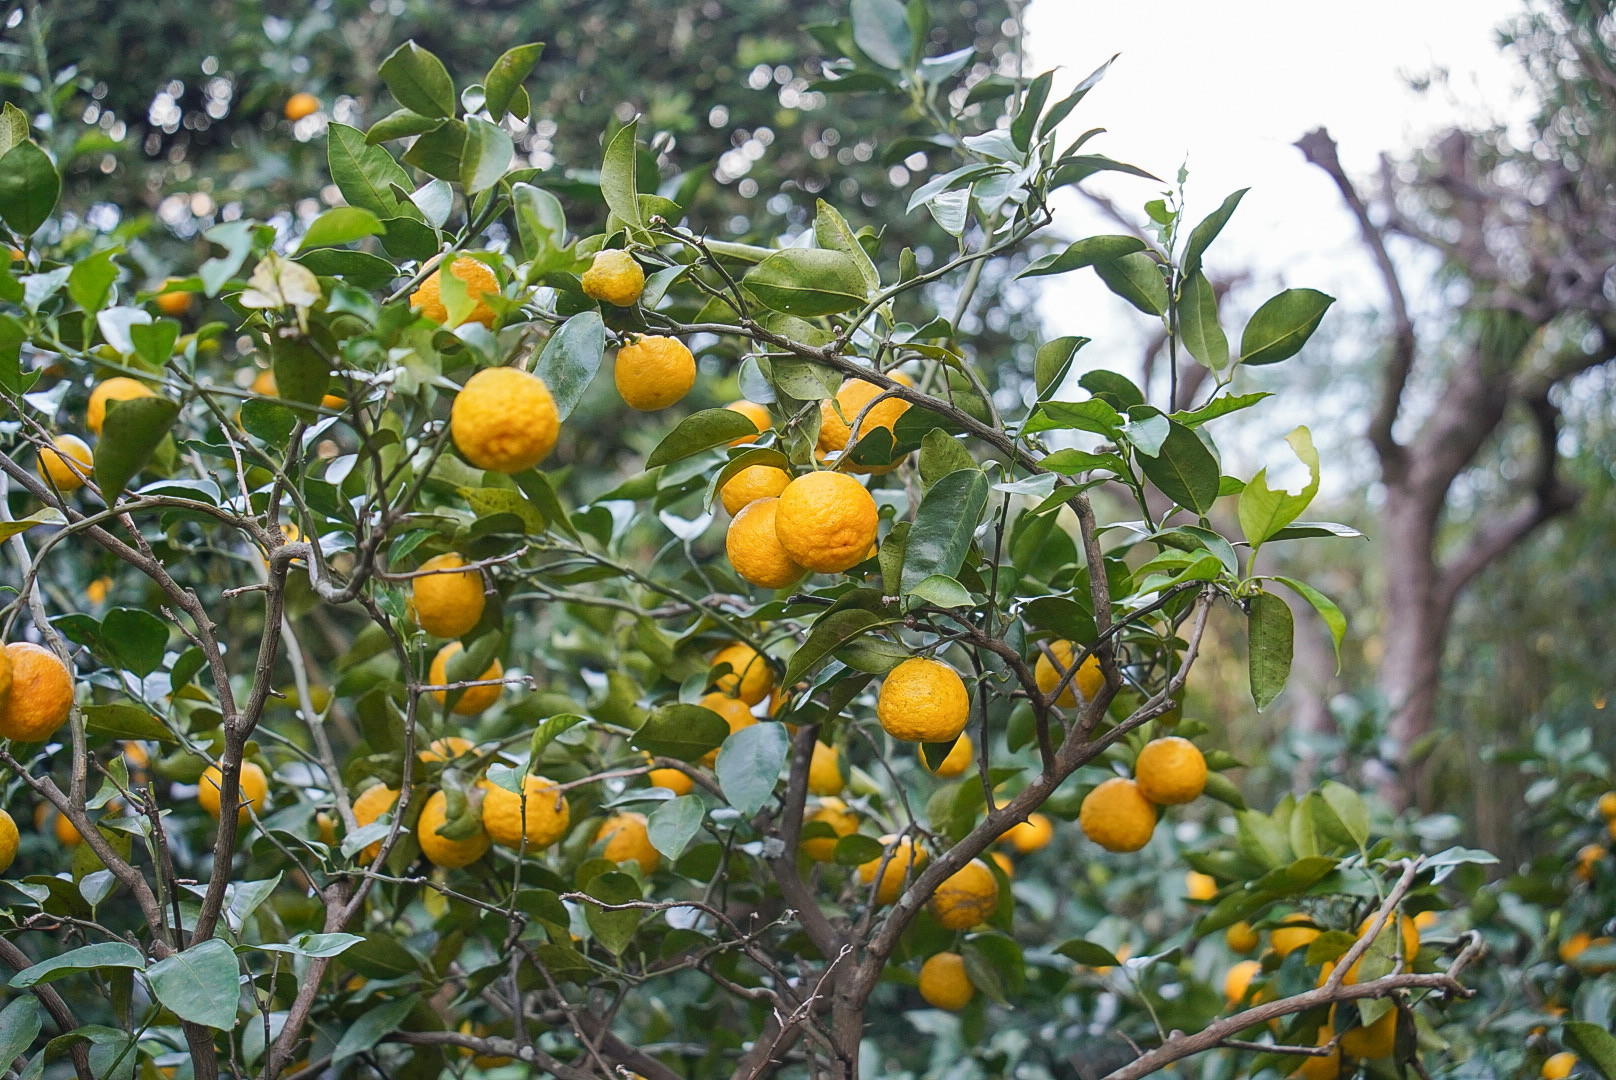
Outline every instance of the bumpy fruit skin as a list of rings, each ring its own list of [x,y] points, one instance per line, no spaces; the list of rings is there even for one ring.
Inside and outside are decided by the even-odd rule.
[[[378,783],[368,788],[354,799],[352,807],[357,827],[361,829],[376,822],[385,814],[391,811],[399,799],[399,791]],[[361,862],[372,862],[380,852],[381,844],[380,840],[373,842],[360,852]]]
[[[766,698],[773,687],[774,679],[773,672],[764,658],[748,645],[736,641],[723,648],[712,658],[709,667],[714,668],[726,663],[730,670],[714,682],[718,689],[745,702],[749,706],[756,705]]]
[[[99,435],[104,424],[107,404],[112,401],[124,401],[142,397],[157,396],[150,388],[134,379],[122,376],[117,376],[98,383],[92,391],[88,402],[86,414],[86,425],[92,433]]]
[[[555,782],[541,776],[526,775],[523,782],[526,801],[524,814],[521,796],[485,780],[482,810],[484,829],[493,841],[507,847],[519,847],[525,837],[530,851],[549,847],[564,835],[570,822],[570,807]]]
[[[560,430],[559,412],[545,382],[536,376],[508,367],[482,369],[469,378],[451,406],[451,434],[464,459],[478,468],[508,474],[520,473],[544,460],[555,446]]]
[[[1207,901],[1212,899],[1218,891],[1216,880],[1209,875],[1195,871],[1188,871],[1185,876],[1185,890],[1187,899],[1194,901]]]
[[[775,527],[781,544],[793,561],[816,572],[837,573],[850,568],[868,557],[878,529],[878,511],[873,497],[856,479],[843,473],[817,471],[795,478],[780,496]]]
[[[648,876],[656,872],[660,865],[661,856],[649,840],[646,815],[635,812],[624,812],[610,817],[602,824],[595,837],[596,841],[605,841],[603,857],[618,863],[633,861],[638,863],[643,874]]]
[[[919,977],[919,991],[923,999],[933,1007],[950,1011],[957,1011],[964,1008],[974,998],[975,990],[968,977],[962,955],[952,952],[941,952],[930,957],[923,963]]]
[[[469,739],[458,736],[448,736],[432,741],[427,748],[417,754],[418,760],[427,763],[444,763],[459,757],[475,748],[475,744]]]
[[[58,490],[65,494],[78,490],[93,473],[93,455],[86,442],[71,434],[62,434],[53,438],[53,446],[40,452],[38,458],[38,468],[41,475],[55,485]]]
[[[699,705],[719,714],[727,723],[730,735],[758,723],[749,706],[742,700],[720,692],[711,692],[704,695],[699,701]],[[710,768],[715,765],[718,753],[717,747],[702,758],[702,763]]]
[[[804,825],[813,822],[822,822],[833,830],[835,837],[816,836],[801,840],[800,848],[812,860],[818,862],[832,862],[836,844],[839,838],[850,835],[857,831],[859,818],[840,798],[828,797],[820,800],[818,809],[804,817]]]
[[[1301,912],[1295,912],[1285,917],[1281,922],[1281,926],[1273,930],[1270,936],[1270,945],[1281,959],[1297,949],[1306,947],[1320,935],[1321,931],[1312,925],[1309,917]]]
[[[746,506],[759,499],[779,496],[791,482],[791,475],[784,470],[770,465],[753,465],[742,469],[724,483],[720,491],[720,497],[726,512],[733,516]]]
[[[773,419],[766,406],[744,399],[728,403],[725,408],[745,416],[752,421],[759,434],[767,431],[772,427]],[[729,442],[730,447],[753,441],[751,437],[744,436]]]
[[[248,822],[248,805],[254,814],[261,815],[266,802],[268,787],[267,777],[261,767],[250,761],[241,762],[238,782],[240,805],[237,814],[238,826]],[[204,772],[199,782],[197,801],[211,817],[218,821],[221,813],[221,796],[222,772],[218,765],[210,765]]]
[[[808,788],[810,793],[817,796],[834,796],[840,794],[844,786],[844,781],[840,761],[840,753],[835,747],[816,741],[814,745],[808,775]]]
[[[734,516],[726,534],[726,549],[728,557],[737,575],[751,584],[767,589],[779,589],[793,584],[805,574],[806,568],[792,558],[780,540],[778,533],[778,514],[779,498],[762,498],[749,503]]]
[[[451,266],[450,273],[465,284],[467,295],[477,303],[465,321],[480,323],[491,330],[497,317],[493,309],[480,300],[484,294],[500,295],[500,287],[492,271],[480,261],[467,257],[458,257]],[[446,323],[451,316],[441,298],[441,269],[433,271],[410,297],[410,307],[420,309],[423,315],[440,324]]]
[[[951,779],[964,774],[974,761],[974,747],[969,735],[962,732],[944,758],[933,771],[927,764],[923,748],[917,747],[917,752],[922,767],[940,778]]]
[[[1061,680],[1066,669],[1070,667],[1077,651],[1070,640],[1058,640],[1050,644],[1050,649],[1060,664],[1059,668],[1052,664],[1042,649],[1038,650],[1034,671],[1035,682],[1041,693],[1049,694]],[[1071,707],[1078,704],[1077,694],[1081,694],[1084,700],[1092,699],[1104,684],[1104,677],[1097,658],[1091,655],[1086,659],[1058,697],[1055,704],[1064,707]]]
[[[671,791],[677,796],[687,795],[693,790],[694,780],[680,769],[669,767],[649,769],[647,780],[651,786],[664,788]],[[651,761],[650,755],[646,755],[648,761]]]
[[[1205,787],[1208,769],[1202,752],[1191,741],[1175,736],[1152,740],[1142,749],[1136,761],[1135,778],[1141,792],[1150,801],[1159,805],[1176,805],[1190,802],[1199,797]]]
[[[14,863],[19,843],[19,830],[13,818],[4,810],[0,808],[0,873],[4,873]]]
[[[465,688],[452,710],[454,714],[467,716],[479,714],[497,702],[503,690],[502,686],[491,682],[487,685],[478,685]],[[432,684],[447,685],[447,665],[450,659],[462,650],[460,641],[453,641],[443,647],[434,657],[430,665],[428,678]],[[497,657],[479,677],[477,681],[497,680],[503,676],[503,667]],[[447,702],[448,691],[431,691],[434,700],[441,706]]]
[[[67,720],[74,698],[74,685],[71,673],[52,652],[38,645],[25,642],[15,642],[5,646],[11,669],[10,690],[0,711],[0,737],[25,742],[42,741],[54,733]]]
[[[1394,1052],[1396,1041],[1397,1011],[1393,1009],[1384,1014],[1372,1024],[1352,1028],[1341,1034],[1339,1046],[1343,1053],[1351,1057],[1363,1059],[1376,1059],[1386,1057]]]
[[[416,834],[422,852],[434,865],[449,869],[461,868],[475,861],[488,851],[490,844],[488,836],[480,830],[469,838],[457,840],[438,835],[438,831],[447,821],[447,799],[444,792],[436,791],[428,798],[417,821]]]
[[[948,742],[960,735],[969,717],[970,699],[961,677],[948,665],[936,660],[913,657],[896,666],[886,676],[877,698],[877,713],[883,729],[895,738],[916,742]]]
[[[684,343],[675,338],[659,335],[647,335],[618,351],[614,371],[614,381],[624,402],[637,411],[655,411],[669,407],[683,398],[695,384],[697,371],[693,355]]]
[[[1576,1066],[1579,1059],[1574,1053],[1562,1051],[1553,1055],[1546,1059],[1541,1067],[1541,1075],[1544,1080],[1565,1080]]]
[[[939,924],[950,930],[964,930],[990,920],[997,910],[999,899],[998,883],[991,869],[978,859],[963,867],[940,884],[929,902],[929,908]]]
[[[1079,825],[1089,839],[1112,852],[1133,852],[1142,848],[1150,841],[1156,822],[1156,809],[1139,791],[1133,780],[1114,777],[1100,784],[1086,795],[1080,808]]]
[[[13,666],[9,652],[4,647],[0,647],[0,717],[4,716],[8,706],[13,680]]]
[[[320,104],[317,98],[312,94],[305,92],[299,92],[290,96],[284,105],[283,114],[288,121],[296,122],[318,111]]]
[[[1253,952],[1260,943],[1260,938],[1256,930],[1246,920],[1234,923],[1226,930],[1225,939],[1227,945],[1234,953],[1245,954]]]
[[[999,837],[1000,842],[1010,844],[1018,854],[1026,855],[1040,850],[1049,844],[1053,837],[1053,823],[1047,816],[1040,813],[1031,813],[1026,821],[1014,824]]]
[[[596,253],[590,266],[581,276],[581,286],[584,293],[592,299],[603,300],[619,307],[630,307],[638,301],[644,289],[645,275],[642,268],[628,252],[620,249],[607,249]]]
[[[900,842],[895,834],[887,834],[880,838],[883,845],[893,851],[882,870],[883,855],[859,865],[858,874],[865,886],[875,883],[879,872],[880,879],[876,887],[876,903],[880,905],[892,904],[902,894],[907,875],[919,873],[929,858],[926,850],[916,846],[911,838],[905,837]]]
[[[881,387],[862,379],[850,378],[841,383],[834,405],[829,401],[821,402],[821,425],[816,447],[821,457],[844,450],[851,439],[851,426],[866,405],[885,392]],[[909,407],[909,403],[895,397],[889,397],[870,408],[859,428],[860,440],[878,428],[893,432],[897,421]],[[854,465],[851,469],[856,472],[890,472],[888,467],[870,468]],[[907,386],[912,386],[912,381],[901,373],[893,373],[891,378]]]
[[[1224,982],[1224,992],[1226,999],[1231,1006],[1237,1005],[1244,1000],[1251,983],[1261,970],[1261,962],[1256,960],[1247,960],[1236,963],[1226,974]]]
[[[421,629],[434,636],[442,638],[459,638],[476,626],[482,615],[485,603],[482,577],[476,570],[453,572],[466,565],[465,560],[457,553],[449,552],[429,559],[418,568],[423,572],[436,572],[411,579],[410,607]]]

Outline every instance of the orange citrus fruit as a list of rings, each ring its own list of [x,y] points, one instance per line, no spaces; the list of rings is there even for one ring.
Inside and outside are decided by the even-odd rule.
[[[522,472],[543,460],[555,446],[560,430],[559,412],[546,384],[537,376],[509,367],[482,369],[470,377],[452,402],[450,420],[451,434],[463,457],[477,468],[508,474]]]
[[[76,693],[71,671],[51,651],[33,643],[15,642],[5,646],[11,674],[9,692],[0,703],[0,737],[23,742],[43,741],[59,729],[68,717]]]
[[[320,104],[318,99],[312,94],[305,92],[298,92],[290,96],[285,103],[283,110],[284,117],[289,121],[295,122],[318,111]]]
[[[570,822],[570,809],[566,799],[554,782],[543,777],[529,774],[523,778],[523,796],[485,780],[481,781],[484,791],[482,810],[484,829],[492,840],[506,847],[518,847],[525,837],[529,849],[536,850],[548,847],[564,835]]]
[[[892,852],[890,859],[883,855],[859,865],[857,874],[865,885],[876,884],[876,904],[887,905],[895,902],[904,889],[906,875],[919,873],[928,859],[925,849],[917,847],[911,838],[905,837],[900,841],[894,833],[881,836],[881,843]],[[883,858],[887,863],[882,867]]]
[[[834,833],[834,837],[818,836],[810,837],[801,841],[801,850],[811,859],[818,862],[831,862],[838,839],[856,832],[859,822],[857,814],[848,808],[845,802],[838,798],[828,797],[820,799],[817,809],[804,817],[804,825],[819,821],[829,826]]]
[[[718,689],[740,699],[750,706],[760,703],[769,695],[774,683],[773,672],[765,658],[748,645],[734,641],[714,655],[708,667],[715,668],[722,664],[729,666],[729,671],[714,682]]]
[[[1175,805],[1189,802],[1198,797],[1204,789],[1208,772],[1204,756],[1194,744],[1184,738],[1172,736],[1153,740],[1140,751],[1135,764],[1135,779],[1142,794],[1152,802],[1161,805]]]
[[[1008,844],[1020,854],[1030,854],[1039,850],[1048,845],[1053,837],[1053,823],[1046,815],[1036,812],[1029,815],[1027,821],[1015,823],[999,837],[999,842]]]
[[[803,576],[805,568],[791,557],[778,536],[778,516],[779,498],[761,498],[747,504],[733,517],[726,535],[726,552],[737,575],[749,583],[763,588],[778,589],[791,585]]]
[[[449,552],[426,560],[418,569],[426,575],[411,578],[410,609],[422,630],[436,637],[456,639],[471,630],[481,618],[485,604],[482,574],[474,570],[459,570],[467,564],[459,553]]]
[[[266,775],[260,766],[250,761],[243,761],[240,766],[238,781],[239,799],[237,815],[238,825],[247,823],[249,805],[254,814],[261,815],[267,798],[268,784]],[[210,816],[218,820],[221,813],[221,799],[222,771],[217,764],[208,766],[200,778],[197,799]]]
[[[581,276],[581,286],[584,293],[592,299],[606,301],[618,307],[629,307],[636,303],[642,294],[646,280],[643,269],[628,252],[620,249],[606,249],[596,253],[589,268]]]
[[[484,711],[498,701],[504,688],[500,685],[490,682],[486,685],[476,685],[465,688],[452,710],[456,715],[475,715]],[[447,677],[447,665],[450,659],[462,651],[462,644],[458,641],[453,641],[446,645],[434,656],[429,669],[428,679],[431,684],[446,685],[449,681]],[[475,681],[485,682],[500,679],[503,674],[503,666],[496,657],[487,669]],[[447,702],[448,691],[436,690],[431,692],[434,699],[441,706]]]
[[[830,574],[848,569],[866,559],[877,534],[878,514],[874,498],[856,479],[843,473],[818,471],[794,478],[779,497],[775,523],[779,541],[793,561],[811,570]]]
[[[1059,662],[1059,667],[1051,663],[1043,649],[1039,649],[1034,667],[1035,682],[1041,693],[1048,694],[1058,685],[1077,654],[1074,644],[1067,639],[1050,643],[1049,650]],[[1092,699],[1103,685],[1104,679],[1097,657],[1089,655],[1055,701],[1057,706],[1072,707],[1078,703],[1076,693],[1080,693],[1085,700]]]
[[[888,672],[878,695],[877,714],[883,729],[895,738],[908,741],[937,743],[952,741],[961,734],[969,718],[970,697],[959,674],[943,662],[912,656]]]
[[[923,963],[919,977],[919,991],[923,999],[935,1008],[953,1011],[961,1010],[974,998],[975,990],[969,979],[962,956],[954,952],[941,952],[930,957]]]
[[[1134,781],[1114,776],[1100,784],[1086,795],[1080,807],[1079,822],[1081,829],[1090,840],[1112,852],[1132,852],[1144,847],[1152,836],[1156,822],[1156,808],[1140,792]]]
[[[99,435],[103,427],[108,402],[124,401],[142,397],[157,396],[150,388],[134,379],[122,376],[116,376],[98,383],[91,392],[86,413],[86,425],[92,433]]]
[[[635,812],[623,812],[610,817],[600,826],[595,838],[597,842],[605,840],[604,857],[618,863],[633,861],[638,863],[643,874],[648,875],[656,872],[660,865],[661,856],[649,839],[646,815]]]
[[[749,466],[740,470],[722,485],[719,495],[726,512],[733,516],[746,506],[759,499],[779,496],[791,482],[791,475],[784,470],[774,466],[760,464]]]
[[[773,419],[767,407],[748,400],[742,399],[727,404],[725,408],[745,416],[753,422],[758,434],[764,433],[772,427]],[[744,436],[730,442],[730,447],[753,441],[752,437]]]
[[[927,764],[923,748],[916,747],[922,767],[940,778],[951,779],[964,774],[974,761],[974,747],[969,735],[962,732],[934,771]]]
[[[697,372],[693,355],[687,346],[676,338],[659,335],[646,335],[619,350],[614,369],[615,383],[624,402],[637,411],[654,411],[666,408],[680,401],[695,384]]]
[[[454,839],[440,835],[439,831],[447,822],[447,798],[444,791],[436,791],[425,801],[416,826],[417,839],[423,855],[436,866],[452,869],[466,866],[482,857],[490,847],[490,840],[481,828],[465,839]]]
[[[55,436],[50,447],[40,451],[37,464],[41,476],[48,479],[62,493],[70,493],[82,487],[86,479],[93,474],[93,455],[87,444],[72,433]]]
[[[477,259],[462,256],[456,258],[450,268],[450,273],[464,283],[468,296],[476,302],[472,311],[465,318],[465,322],[477,322],[491,329],[497,318],[495,311],[480,299],[483,295],[500,295],[499,283],[489,267]],[[448,322],[450,314],[441,297],[441,267],[429,274],[410,297],[410,307],[419,309],[428,319],[441,324]]]
[[[941,883],[929,902],[929,908],[939,924],[949,930],[963,930],[987,921],[992,918],[998,908],[999,892],[997,880],[990,868],[980,860],[973,860]]]

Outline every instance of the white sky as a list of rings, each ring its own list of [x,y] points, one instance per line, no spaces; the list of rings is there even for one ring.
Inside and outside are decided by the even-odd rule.
[[[1336,311],[1382,306],[1383,292],[1332,183],[1290,144],[1321,123],[1334,135],[1349,173],[1361,179],[1375,170],[1380,152],[1398,153],[1458,121],[1498,118],[1517,123],[1527,112],[1514,59],[1496,45],[1496,27],[1522,10],[1522,0],[1170,0],[1034,0],[1026,18],[1031,73],[1058,67],[1052,102],[1114,53],[1122,56],[1062,127],[1062,144],[1093,126],[1108,129],[1084,148],[1141,166],[1170,181],[1181,162],[1189,162],[1188,219],[1196,222],[1236,188],[1252,188],[1208,257],[1211,270],[1250,269],[1255,286],[1225,310],[1223,322],[1233,346],[1250,308],[1282,287],[1316,287],[1340,298]],[[1149,320],[1109,294],[1089,270],[1043,279],[1042,309],[1050,335],[1073,333],[1093,337],[1078,366],[1108,366],[1135,375]],[[1068,191],[1056,204],[1055,230],[1065,238],[1121,230],[1079,196]],[[1133,178],[1107,177],[1087,182],[1139,218],[1143,202],[1160,194],[1158,185]],[[1447,82],[1422,95],[1408,87],[1408,76],[1447,71]],[[1282,448],[1262,457],[1277,466],[1287,457]]]

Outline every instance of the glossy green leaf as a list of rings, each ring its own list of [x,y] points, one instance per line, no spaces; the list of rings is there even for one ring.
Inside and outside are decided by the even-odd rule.
[[[1359,847],[1366,845],[1369,837],[1370,821],[1368,810],[1360,794],[1345,785],[1335,781],[1326,781],[1321,787],[1319,793],[1322,800],[1346,834]]]
[[[1111,291],[1145,313],[1160,316],[1166,312],[1169,300],[1166,285],[1158,263],[1154,257],[1142,251],[1112,259],[1095,261],[1093,265],[1095,272]]]
[[[183,1020],[221,1030],[228,1030],[234,1025],[238,1005],[240,972],[238,959],[228,943],[213,937],[155,963],[147,969],[146,976],[158,1001]]]
[[[332,1067],[372,1049],[386,1036],[400,1029],[417,1004],[417,995],[411,994],[398,999],[385,1002],[363,1013],[343,1028],[341,1035],[332,1051],[331,1061]],[[351,964],[353,952],[345,956],[345,963]]]
[[[1114,54],[1111,58],[1079,82],[1068,95],[1049,109],[1039,127],[1039,136],[1045,135],[1056,127],[1082,100],[1092,88],[1102,80],[1111,65],[1120,54]]]
[[[468,135],[467,124],[458,120],[445,120],[439,127],[418,137],[402,156],[403,161],[439,179],[452,182],[463,180],[462,169]],[[411,208],[419,212],[410,201]]]
[[[134,323],[128,327],[129,338],[136,354],[154,368],[161,368],[171,357],[180,332],[179,323],[169,319],[159,319],[147,324]]]
[[[737,439],[757,435],[757,429],[752,420],[737,411],[725,408],[702,410],[685,417],[655,448],[646,460],[646,468],[653,468],[673,462],[714,447],[726,445]]]
[[[48,155],[33,142],[25,140],[14,145],[0,157],[0,217],[22,237],[31,236],[46,221],[56,204],[61,192],[61,180]]]
[[[960,441],[939,428],[934,428],[922,438],[918,463],[923,485],[928,488],[948,474],[961,469],[976,469],[978,465],[970,453]]]
[[[1110,439],[1120,438],[1123,419],[1115,408],[1103,400],[1094,399],[1083,402],[1043,402],[1025,424],[1024,431],[1030,434],[1049,430],[1066,429],[1081,430],[1103,435]]]
[[[672,861],[681,857],[700,830],[705,816],[705,805],[698,795],[685,795],[665,802],[652,811],[647,818],[648,839],[656,850]]]
[[[1606,1080],[1616,1080],[1616,1035],[1588,1021],[1567,1021],[1562,1028],[1562,1039],[1566,1046],[1599,1071]]]
[[[1182,260],[1182,274],[1186,279],[1199,273],[1204,253],[1226,224],[1249,189],[1241,189],[1228,196],[1218,209],[1206,217],[1192,229]]]
[[[108,403],[102,432],[93,452],[95,480],[109,503],[147,463],[158,446],[167,436],[179,412],[179,403],[155,396]]]
[[[375,213],[361,206],[347,206],[330,209],[316,218],[300,241],[298,249],[302,253],[315,248],[341,246],[369,236],[379,235],[386,230]]]
[[[1064,336],[1040,345],[1035,356],[1035,382],[1038,398],[1044,400],[1057,391],[1070,369],[1077,352],[1092,339],[1080,336]]]
[[[957,469],[937,481],[924,496],[906,540],[901,586],[906,594],[922,581],[934,575],[957,577],[988,499],[989,485],[986,475],[978,468]]]
[[[68,294],[83,310],[92,314],[99,311],[106,301],[112,285],[118,277],[119,269],[114,259],[119,252],[114,249],[108,249],[88,256],[74,264],[67,280]]]
[[[497,122],[509,111],[518,91],[529,76],[540,57],[545,44],[536,42],[514,47],[503,53],[487,72],[484,83],[485,108]]]
[[[636,228],[644,227],[638,199],[636,146],[638,118],[617,130],[605,149],[600,178],[601,193],[611,213],[622,222]]]
[[[424,220],[419,210],[406,198],[401,198],[394,189],[409,190],[410,176],[385,149],[367,143],[364,134],[356,128],[333,122],[328,129],[328,167],[333,180],[346,201],[352,206],[368,210],[383,220],[400,217]]]
[[[460,162],[460,181],[469,195],[475,195],[494,185],[503,176],[513,157],[514,145],[511,137],[502,127],[477,117],[467,117],[466,122],[466,136]]]
[[[1280,362],[1298,353],[1317,328],[1328,309],[1336,301],[1332,297],[1313,289],[1289,289],[1276,295],[1256,310],[1242,334],[1240,363],[1255,366]]]
[[[860,608],[844,608],[829,613],[816,620],[806,640],[789,661],[782,682],[786,685],[793,685],[823,660],[838,649],[881,624],[881,619],[870,611]]]
[[[1336,674],[1340,674],[1340,649],[1346,629],[1346,618],[1338,606],[1321,592],[1309,584],[1293,578],[1279,576],[1274,579],[1294,590],[1313,607],[1329,629],[1332,639],[1337,665]]]
[[[1260,470],[1244,488],[1239,499],[1238,515],[1244,537],[1254,550],[1292,522],[1312,501],[1318,490],[1320,479],[1319,457],[1306,427],[1297,427],[1286,438],[1297,457],[1309,468],[1310,480],[1301,492],[1293,495],[1287,491],[1271,489],[1266,482],[1266,469]]]
[[[783,723],[761,722],[732,733],[724,742],[717,757],[715,769],[720,786],[731,805],[746,818],[754,815],[767,803],[775,787],[789,750],[790,738]]]
[[[0,109],[0,157],[15,146],[29,138],[30,125],[26,114],[12,102],[7,102]]]
[[[256,946],[264,952],[280,952],[308,958],[326,958],[340,955],[365,939],[357,935],[346,933],[314,933],[306,932],[296,936],[286,943],[270,943]]]
[[[77,973],[112,968],[127,968],[139,970],[145,968],[145,959],[139,950],[124,942],[112,941],[85,946],[70,950],[19,971],[11,978],[9,985],[14,991],[52,982]]]
[[[659,756],[675,758],[684,761],[695,761],[720,745],[729,735],[728,724],[717,713],[698,705],[676,703],[655,708],[629,740],[636,749]]]
[[[398,47],[383,61],[377,72],[393,96],[402,106],[424,116],[435,117],[452,117],[457,103],[452,80],[442,60],[410,39]]]
[[[1109,404],[1121,413],[1146,404],[1145,395],[1131,380],[1117,372],[1101,369],[1085,372],[1079,380],[1079,386],[1088,391],[1096,398]]]
[[[271,354],[277,397],[291,405],[320,405],[330,385],[330,366],[324,355],[306,337],[288,338],[278,336],[272,339]],[[309,419],[312,413],[305,410],[296,410]]]
[[[145,609],[116,608],[107,613],[101,624],[101,638],[112,659],[121,667],[143,678],[161,667],[170,627],[160,618]]]
[[[744,287],[764,305],[778,311],[804,318],[826,315],[862,307],[866,294],[864,277],[854,259],[843,252],[816,248],[791,248],[775,252],[755,267],[742,279]]]
[[[1054,72],[1046,71],[1037,76],[1028,87],[1019,109],[1010,127],[1012,141],[1020,150],[1025,151],[1029,148],[1051,88]]]
[[[923,579],[910,590],[907,595],[938,607],[947,608],[969,607],[975,603],[969,591],[954,578],[938,574]]]
[[[1292,661],[1294,620],[1290,607],[1283,599],[1275,594],[1259,591],[1248,600],[1249,674],[1252,696],[1259,711],[1267,707],[1279,694],[1288,679]]]
[[[0,1014],[0,1061],[12,1062],[29,1048],[42,1029],[42,1012],[37,998],[32,995],[21,995],[10,1002]]]
[[[552,334],[541,353],[535,372],[549,389],[561,419],[565,420],[581,401],[601,365],[606,341],[604,322],[598,310],[587,310],[572,316]]]
[[[852,0],[850,7],[853,38],[859,49],[878,65],[891,70],[900,70],[906,66],[912,47],[910,28],[904,7],[896,0]]]
[[[366,143],[375,144],[420,135],[434,130],[443,124],[445,118],[424,116],[407,109],[398,109],[371,125],[366,134]]]
[[[859,242],[856,235],[841,214],[825,200],[821,199],[816,202],[816,213],[814,230],[816,242],[821,249],[838,251],[850,257],[858,267],[863,278],[866,294],[880,288],[879,274],[870,256]]]
[[[620,955],[630,943],[645,913],[637,908],[613,910],[601,905],[616,905],[631,904],[641,900],[640,885],[629,875],[619,871],[608,871],[597,876],[588,882],[586,890],[599,904],[582,903],[586,919],[597,942],[615,955]]]
[[[1213,287],[1205,275],[1198,271],[1186,278],[1183,283],[1178,311],[1179,331],[1182,342],[1193,357],[1207,367],[1217,371],[1227,367],[1230,359],[1227,339],[1219,323],[1217,301]]]
[[[1146,477],[1174,502],[1199,514],[1206,514],[1218,497],[1220,474],[1216,460],[1193,430],[1169,420],[1169,430],[1155,457],[1141,455],[1137,460]]]
[[[1079,964],[1090,967],[1116,967],[1120,962],[1112,952],[1104,947],[1088,940],[1078,938],[1069,940],[1056,947],[1055,952]]]

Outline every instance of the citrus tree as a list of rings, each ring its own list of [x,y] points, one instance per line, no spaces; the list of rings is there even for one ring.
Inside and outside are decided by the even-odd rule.
[[[1080,1012],[1134,1044],[1111,1078],[1140,1077],[1211,1050],[1241,1069],[1327,1076],[1417,1060],[1431,1010],[1463,995],[1477,934],[1422,935],[1414,916],[1450,904],[1449,875],[1488,856],[1457,849],[1428,856],[1371,835],[1363,802],[1339,783],[1249,811],[1183,697],[1218,607],[1246,623],[1253,703],[1270,703],[1289,673],[1293,595],[1344,633],[1338,609],[1308,583],[1263,572],[1268,546],[1352,530],[1302,519],[1320,479],[1306,427],[1288,438],[1309,479],[1299,494],[1224,474],[1212,429],[1270,395],[1232,392],[1235,377],[1299,352],[1332,301],[1301,288],[1261,304],[1231,342],[1201,262],[1244,193],[1193,225],[1181,218],[1183,177],[1147,205],[1155,233],[1042,245],[1051,192],[1105,170],[1157,178],[1058,136],[1105,68],[1057,99],[1051,74],[965,85],[973,50],[927,56],[925,5],[863,0],[821,36],[846,56],[828,72],[932,122],[956,161],[909,195],[958,245],[930,266],[824,199],[775,245],[719,241],[660,186],[632,121],[605,133],[595,181],[605,226],[580,237],[551,174],[511,165],[538,45],[514,47],[469,85],[411,40],[379,66],[397,108],[364,129],[332,123],[325,139],[330,176],[345,202],[302,225],[225,222],[194,272],[142,290],[125,238],[53,219],[61,179],[27,114],[9,105],[0,124],[0,212],[15,244],[0,285],[7,586],[0,762],[11,778],[0,844],[13,888],[0,950],[19,995],[0,1014],[0,1059],[79,1075],[434,1075],[508,1065],[563,1077],[762,1076],[783,1068],[842,1078],[916,1056],[887,1014],[929,1005],[975,1026],[1012,1003]],[[971,305],[1010,265],[1028,278],[1091,269],[1123,300],[1162,323],[1174,361],[1211,370],[1206,401],[1168,412],[1113,370],[1068,377],[1085,338],[1048,340],[1020,372],[981,350]],[[1186,850],[1199,918],[1148,922],[1135,941],[1020,910],[1010,880],[1059,834],[1124,868],[1205,794],[1236,811],[1236,826]],[[1203,946],[1220,949],[1269,951],[1228,971]]]

